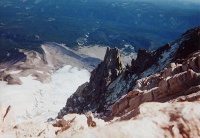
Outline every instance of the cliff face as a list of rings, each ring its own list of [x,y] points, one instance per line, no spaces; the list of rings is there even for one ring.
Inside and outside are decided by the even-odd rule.
[[[198,51],[190,55],[184,60],[182,64],[180,64],[170,63],[168,67],[161,71],[148,77],[143,78],[136,81],[136,85],[135,89],[129,92],[117,102],[113,105],[112,112],[113,115],[122,115],[131,111],[137,113],[138,109],[138,108],[142,103],[156,101],[160,102],[171,101],[185,101],[200,98],[200,51]]]
[[[67,100],[67,106],[60,112],[59,117],[67,113],[82,113],[90,110],[95,111],[104,111],[104,105],[106,104],[106,100],[105,102],[107,96],[106,92],[110,83],[111,83],[116,79],[117,79],[124,69],[124,65],[120,59],[120,55],[118,49],[115,48],[113,49],[108,48],[105,56],[104,61],[99,64],[98,67],[91,72],[90,82],[86,83],[79,87],[77,91]]]
[[[111,52],[115,53],[116,49],[112,50],[108,50],[104,60],[92,73],[90,82],[81,86],[68,100],[65,108],[63,108],[59,114],[59,118],[66,114],[68,114],[61,119],[71,115],[70,112],[83,113],[90,110],[91,111],[104,114],[103,119],[108,121],[105,126],[92,129],[84,130],[78,133],[76,133],[71,137],[85,137],[89,136],[104,137],[148,137],[200,137],[200,132],[199,128],[200,120],[199,121],[200,90],[200,27],[188,31],[179,39],[171,44],[167,44],[155,51],[139,50],[138,56],[136,60],[132,60],[132,64],[121,70],[119,75],[112,69],[115,73],[115,77],[111,77],[113,72],[109,73],[110,61],[116,61],[107,57],[112,54]],[[70,133],[70,130],[63,130],[57,137],[63,137]],[[115,62],[111,64],[116,66],[111,67],[118,67],[120,59]],[[102,80],[108,80],[102,82],[109,82],[101,85]],[[79,99],[83,100],[80,102],[75,102]],[[76,126],[79,122],[76,124],[69,127]],[[117,57],[115,56],[109,56],[112,58]],[[104,102],[100,102],[103,98]],[[61,127],[62,131],[65,127]],[[104,107],[102,108],[94,108],[97,107]],[[95,78],[96,75],[99,79]],[[94,122],[99,123],[94,120]]]
[[[199,81],[199,77],[193,69],[189,68],[182,70],[179,68],[185,68],[185,64],[196,64],[196,59],[194,63],[187,63],[188,58],[186,59],[189,55],[198,50],[200,50],[200,27],[197,27],[188,31],[181,36],[181,38],[154,51],[148,51],[140,49],[138,52],[138,56],[136,60],[132,60],[132,63],[124,69],[117,49],[108,49],[105,56],[104,60],[91,74],[90,82],[81,86],[67,101],[66,105],[59,113],[58,118],[69,113],[83,113],[90,110],[94,112],[103,113],[101,114],[111,113],[111,109],[114,116],[126,110],[130,106],[129,103],[130,97],[125,103],[124,107],[119,107],[118,103],[113,106],[113,104],[117,101],[125,94],[137,88],[143,87],[143,83],[149,83],[148,81],[146,82],[139,80],[148,76],[154,74],[152,82],[154,82],[149,85],[146,84],[145,89],[153,89],[154,96],[150,92],[148,97],[143,99],[144,102],[149,101],[153,101],[165,96],[159,93],[159,86],[166,86],[166,91],[169,91],[169,84],[170,86],[171,92],[168,92],[166,95],[170,95],[169,93],[173,94],[182,90],[173,91],[172,89],[183,86],[182,85],[172,86],[172,84],[179,80],[187,81],[192,78],[194,80],[189,83],[188,88],[182,88],[187,89],[191,86],[194,86],[193,82]],[[170,75],[169,70],[173,70],[171,73],[171,78],[167,84],[166,80],[167,76],[163,76],[167,71]],[[140,91],[132,92],[137,96]],[[140,102],[141,97],[137,98]],[[177,75],[179,77],[174,77],[173,75]],[[173,63],[170,65],[173,67],[170,67],[169,63]],[[165,95],[165,93],[165,91],[161,92]],[[167,69],[163,69],[167,67]],[[141,86],[139,86],[141,82]],[[159,72],[162,71],[163,73]]]

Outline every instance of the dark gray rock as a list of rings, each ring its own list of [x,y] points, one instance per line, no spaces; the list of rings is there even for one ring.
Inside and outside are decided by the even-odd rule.
[[[91,110],[94,112],[100,112],[105,110],[103,105],[106,104],[106,92],[109,85],[112,82],[123,72],[124,68],[119,51],[117,48],[112,48],[114,49],[107,48],[106,54],[104,60],[98,66],[98,67],[91,72],[90,82],[85,84],[78,88],[78,89],[67,101],[66,107],[59,113],[58,117],[62,117],[65,113],[83,113],[87,111]]]

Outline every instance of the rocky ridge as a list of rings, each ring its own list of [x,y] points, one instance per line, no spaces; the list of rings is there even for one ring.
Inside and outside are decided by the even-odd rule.
[[[8,57],[6,61],[0,64],[1,71],[0,72],[0,80],[8,82],[8,84],[12,85],[16,84],[18,85],[22,84],[20,77],[24,77],[30,75],[34,76],[38,80],[41,82],[49,82],[50,78],[50,71],[48,65],[45,60],[42,54],[35,51],[28,51],[20,49],[18,49],[18,53],[17,51],[14,57]],[[21,56],[22,55],[24,56]],[[17,57],[19,58],[16,58]]]
[[[153,101],[164,96],[165,95],[170,95],[165,93],[168,89],[168,84],[166,81],[167,76],[163,76],[158,73],[168,66],[168,69],[175,71],[171,74],[175,74],[186,81],[190,78],[195,79],[190,82],[188,87],[195,86],[192,82],[200,80],[198,74],[194,70],[190,70],[178,71],[177,70],[185,66],[183,62],[185,61],[187,56],[200,49],[200,27],[197,27],[190,30],[183,34],[180,39],[178,39],[172,43],[164,46],[154,51],[148,51],[140,49],[137,57],[135,61],[133,58],[131,65],[128,65],[123,69],[120,64],[115,64],[116,59],[111,59],[116,57],[116,56],[107,59],[108,56],[105,56],[104,60],[92,73],[89,83],[83,85],[68,99],[65,107],[59,112],[58,117],[60,118],[64,115],[71,113],[83,113],[90,110],[94,112],[100,113],[104,115],[113,113],[114,115],[119,114],[119,112],[123,112],[129,106],[127,101],[124,107],[120,107],[120,111],[118,106],[116,103],[117,110],[116,112],[112,110],[113,104],[121,98],[125,94],[132,90],[137,88],[139,84],[137,80],[147,77],[150,75],[155,74],[155,83],[149,83],[156,86],[154,87],[149,85],[145,87],[153,88],[154,93],[152,97],[150,92],[148,98],[144,97],[143,101]],[[115,75],[114,79],[110,79],[114,72],[108,73],[110,68],[105,68],[110,66],[110,61],[112,61],[114,66],[112,68],[121,69],[117,75]],[[165,88],[166,90],[162,92],[163,96],[160,92],[159,94],[160,88],[156,88],[160,85],[166,85]],[[108,50],[106,55],[110,55],[118,53],[116,49],[112,50]],[[173,77],[169,80],[169,84],[173,83],[179,78]],[[118,55],[117,63],[122,62]],[[139,92],[134,92],[136,93],[132,95],[138,95]],[[171,92],[168,93],[174,93],[171,86]],[[142,100],[138,96],[138,101]],[[102,85],[103,81],[106,85]],[[170,62],[172,67],[169,67]],[[105,77],[104,73],[108,74]],[[144,83],[143,81],[140,83]]]
[[[120,59],[120,55],[118,49],[116,48],[113,49],[107,48],[106,54],[103,62],[100,63],[97,68],[92,71],[91,73],[90,82],[86,83],[79,87],[75,93],[68,99],[67,104],[69,105],[69,109],[68,106],[63,110],[65,113],[65,109],[66,110],[72,113],[75,112],[81,113],[89,111],[91,108],[94,112],[95,110],[99,111],[103,110],[102,104],[103,105],[104,105],[106,101],[105,100],[104,95],[110,83],[114,81],[122,72],[124,70],[124,66]],[[98,103],[103,103],[101,104],[98,107]]]
[[[93,70],[98,64],[101,60],[97,58],[88,56],[83,54],[79,54],[79,53],[62,45],[60,45],[56,43],[52,43],[48,42],[50,43],[44,43],[41,47],[43,53],[39,53],[39,52],[34,50],[14,49],[16,50],[9,52],[13,54],[8,54],[3,60],[3,62],[0,62],[0,81],[4,81],[9,82],[7,83],[11,85],[15,84],[19,85],[23,82],[20,81],[20,77],[26,77],[30,75],[31,75],[41,82],[46,83],[50,81],[51,77],[51,73],[66,65],[70,65],[74,67],[83,68],[87,69],[88,70]]]
[[[99,137],[142,137],[148,137],[152,138],[157,137],[200,137],[200,132],[199,128],[200,120],[199,122],[200,88],[200,28],[196,28],[191,30],[189,34],[186,33],[183,37],[172,44],[168,44],[155,51],[150,52],[143,50],[139,51],[137,59],[132,61],[132,65],[126,67],[114,81],[110,83],[105,92],[105,95],[110,92],[114,92],[109,95],[119,95],[114,98],[104,97],[107,100],[112,100],[105,103],[107,104],[104,108],[109,107],[108,110],[111,110],[111,114],[105,114],[106,110],[101,110],[100,113],[103,112],[107,121],[108,125],[101,127],[97,127],[93,129],[82,130],[77,133],[72,135],[71,137],[88,137],[92,136]],[[60,114],[65,113],[69,116],[71,111],[66,111],[66,109],[73,108],[79,106],[74,104],[72,98],[78,98],[81,94],[88,86],[88,84],[77,90],[79,95],[72,95],[68,100],[66,106],[67,108],[62,108],[66,112],[61,111]],[[64,137],[68,133],[67,129],[57,136],[60,137]],[[86,102],[82,101],[81,106],[87,105]],[[113,90],[118,90],[122,92],[121,94]],[[79,114],[85,111],[77,110]],[[123,85],[125,87],[119,87],[119,85]],[[183,52],[182,49],[188,49]],[[127,93],[120,90],[128,91]],[[76,113],[76,109],[72,111]],[[69,100],[72,102],[69,105]],[[97,73],[91,75],[97,75]],[[89,95],[85,97],[91,97]],[[115,101],[113,105],[111,103]],[[141,133],[145,130],[145,133]],[[120,98],[116,100],[119,96]]]
[[[199,93],[200,89],[200,51],[190,54],[188,58],[184,60],[182,64],[178,64],[172,63],[166,68],[160,72],[156,74],[154,74],[148,77],[137,80],[136,83],[135,89],[131,91],[117,102],[113,105],[112,112],[113,115],[117,115],[124,114],[131,111],[137,111],[139,106],[143,103],[145,102],[149,102],[156,101],[163,102],[167,100],[168,99],[174,99],[180,96],[185,96],[184,100],[188,99],[186,95],[191,95],[189,94],[196,93],[193,97],[194,99],[200,97]],[[179,98],[176,100],[180,101],[181,99]]]

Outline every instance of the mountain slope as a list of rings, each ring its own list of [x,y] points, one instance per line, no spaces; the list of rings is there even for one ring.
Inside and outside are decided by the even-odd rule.
[[[58,115],[59,118],[66,114],[71,113],[83,113],[87,111],[91,111],[100,113],[104,114],[107,113],[111,113],[111,107],[122,95],[127,94],[130,90],[134,89],[136,85],[136,81],[141,78],[143,78],[156,73],[162,70],[170,64],[168,63],[174,62],[178,64],[183,62],[185,57],[194,52],[200,49],[200,27],[198,27],[190,30],[183,34],[180,39],[178,39],[172,43],[164,46],[154,51],[148,51],[140,49],[138,52],[138,56],[136,60],[132,60],[132,64],[123,69],[121,64],[121,60],[119,55],[119,51],[115,49],[107,50],[106,55],[110,55],[114,54],[115,57],[105,56],[104,60],[91,74],[90,82],[82,86],[67,100],[66,106],[62,109]],[[113,72],[113,68],[116,69],[117,75]],[[111,79],[114,73],[115,78]],[[113,66],[109,66],[111,61]],[[99,81],[96,81],[92,78],[95,78]],[[99,74],[107,74],[106,76]]]
[[[9,58],[0,70],[1,77],[4,81],[0,81],[0,137],[95,137],[139,137],[143,138],[148,137],[200,137],[200,118],[199,120],[200,104],[200,26],[186,32],[182,37],[171,44],[167,44],[155,51],[139,50],[138,57],[125,67],[122,62],[119,52],[116,48],[112,49],[108,48],[104,60],[91,73],[90,82],[82,84],[73,95],[71,95],[79,85],[88,80],[90,73],[86,70],[76,68],[65,64],[72,64],[80,67],[93,67],[90,61],[97,61],[96,58],[92,58],[72,50],[54,43],[46,43],[40,48],[43,48],[43,54],[35,51],[17,50],[16,54],[24,55],[15,62],[11,62],[15,57]],[[57,114],[58,110],[63,106],[69,96],[66,106],[60,112],[57,118],[53,119]],[[17,85],[7,85],[9,84],[19,84]]]
[[[48,124],[49,123],[45,123],[50,117],[50,121],[51,119],[56,117],[57,113],[62,107],[65,103],[65,99],[69,97],[77,88],[81,84],[89,80],[90,74],[89,69],[92,70],[101,60],[97,58],[90,57],[86,55],[77,53],[78,52],[55,43],[44,43],[40,48],[44,51],[41,53],[33,50],[15,49],[12,54],[6,55],[4,61],[0,63],[0,137],[18,137],[18,132],[14,132],[19,130],[19,137],[31,137],[27,133],[33,133],[30,135],[36,135],[33,137],[37,137],[38,131],[43,131],[40,129],[46,129]],[[14,128],[21,128],[19,129],[12,129]],[[27,134],[22,135],[23,132]]]
[[[174,138],[181,137],[200,137],[200,131],[199,127],[200,121],[199,116],[200,108],[200,42],[199,44],[200,36],[200,27],[191,30],[182,36],[182,39],[180,39],[170,46],[169,44],[156,51],[148,52],[143,50],[138,54],[138,58],[132,62],[132,66],[127,67],[113,82],[108,83],[108,85],[104,85],[107,89],[101,98],[103,98],[94,103],[90,97],[96,99],[100,96],[95,93],[98,97],[92,97],[86,94],[92,94],[85,89],[88,87],[90,91],[91,81],[81,89],[80,89],[68,99],[66,106],[64,109],[75,108],[73,112],[82,113],[80,109],[87,109],[83,106],[90,107],[92,111],[96,111],[98,112],[93,114],[99,119],[98,108],[100,111],[100,118],[102,114],[104,114],[103,119],[108,122],[103,126],[99,126],[99,121],[92,118],[90,120],[94,124],[91,129],[85,128],[83,124],[73,120],[72,123],[64,124],[68,116],[75,116],[75,114],[71,114],[72,110],[61,111],[59,115],[63,113],[68,113],[61,119],[64,126],[61,126],[57,137],[67,137],[73,128],[82,124],[82,128],[70,135],[70,137],[129,137],[138,137],[142,138],[151,137],[149,138],[170,137]],[[112,84],[116,87],[110,95],[115,96],[115,90],[125,90],[118,87],[123,81],[123,85],[131,89],[122,96],[113,104],[105,111],[104,109],[100,108],[103,100],[106,100],[110,97],[102,97],[108,93],[109,88]],[[85,102],[82,98],[81,105],[75,104],[77,96],[85,96],[89,101]],[[128,77],[132,75],[143,78],[136,80]],[[93,108],[94,106],[87,106],[88,103],[97,104],[97,108]],[[104,102],[105,108],[110,105],[109,100],[108,103]],[[100,64],[98,68],[105,64],[106,59]],[[117,49],[113,49],[106,53],[108,53],[113,50],[115,54]],[[132,85],[125,83],[132,81]],[[100,72],[108,72],[105,69]],[[113,99],[108,99],[111,101],[115,101],[114,97]],[[95,85],[99,88],[99,83]],[[154,61],[152,65],[148,64]],[[139,57],[143,55],[143,59]],[[137,71],[133,72],[134,68]],[[87,93],[83,95],[82,92]],[[84,114],[87,116],[88,112]],[[99,73],[93,75],[98,75]]]

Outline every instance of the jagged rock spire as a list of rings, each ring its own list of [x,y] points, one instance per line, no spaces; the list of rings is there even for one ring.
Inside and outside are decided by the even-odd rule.
[[[103,113],[104,114],[111,110],[111,106],[125,94],[132,90],[136,87],[136,80],[158,73],[165,68],[171,63],[173,62],[176,64],[182,64],[184,59],[189,55],[198,50],[200,50],[200,40],[199,42],[200,34],[200,27],[189,30],[179,39],[170,44],[167,44],[154,51],[139,50],[137,59],[132,61],[131,66],[123,70],[124,67],[120,59],[119,51],[115,48],[110,50],[108,47],[103,63],[99,64],[97,68],[92,71],[91,75],[90,82],[83,85],[67,100],[67,104],[59,113],[58,117],[62,117],[64,115],[68,113],[83,113],[90,110],[93,112]],[[125,101],[125,105],[128,105],[128,102]],[[163,78],[162,77],[157,79],[159,80]],[[122,110],[124,108],[118,107]]]
[[[106,101],[106,95],[107,88],[111,82],[112,82],[122,73],[124,68],[125,68],[121,60],[121,56],[118,49],[116,48],[107,48],[107,50],[104,59],[98,66],[98,67],[91,72],[90,82],[85,84],[80,87],[79,88],[67,101],[66,107],[63,108],[60,112],[58,116],[59,117],[61,117],[66,114],[75,112],[82,113],[90,110],[95,111],[105,111],[104,106],[103,106]]]

